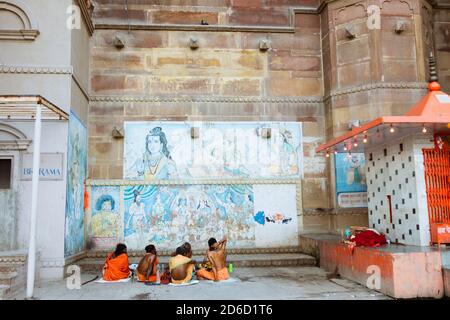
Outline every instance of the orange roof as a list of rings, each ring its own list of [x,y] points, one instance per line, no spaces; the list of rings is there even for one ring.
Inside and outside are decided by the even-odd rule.
[[[358,145],[358,135],[362,135],[366,138],[372,134],[368,131],[377,127],[377,133],[386,129],[386,124],[389,130],[395,130],[394,124],[400,127],[411,128],[424,127],[427,133],[429,129],[440,131],[444,129],[450,129],[450,102],[450,96],[440,90],[440,85],[436,82],[429,83],[429,93],[425,96],[403,116],[389,116],[381,117],[367,123],[360,127],[355,127],[349,132],[335,138],[323,144],[316,148],[316,152],[327,150],[340,144],[344,144],[347,150],[355,149]],[[349,143],[350,138],[355,143]],[[361,151],[361,145],[358,149],[357,151]],[[383,142],[382,139],[376,143]],[[405,131],[403,133],[409,133]]]

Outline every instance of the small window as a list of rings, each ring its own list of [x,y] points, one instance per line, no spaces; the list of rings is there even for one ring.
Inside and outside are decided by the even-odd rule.
[[[0,159],[0,189],[10,189],[11,187],[11,170],[12,160],[10,159]]]

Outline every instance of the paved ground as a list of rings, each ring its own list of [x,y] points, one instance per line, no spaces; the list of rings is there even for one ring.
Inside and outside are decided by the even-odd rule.
[[[247,300],[251,299],[262,300],[316,299],[369,300],[390,299],[377,291],[370,290],[354,282],[343,279],[327,279],[331,277],[322,269],[315,267],[280,267],[278,268],[236,268],[232,275],[234,282],[224,283],[201,282],[193,286],[176,287],[168,285],[152,286],[146,286],[138,282],[106,284],[91,282],[82,286],[80,290],[67,290],[65,281],[38,283],[35,292],[35,298],[40,299],[77,299],[87,299],[91,300],[104,299],[108,300],[121,299],[160,300],[170,299],[177,300],[205,300],[212,299],[217,300],[228,299]],[[82,283],[93,278],[96,274],[82,274]],[[19,292],[13,299],[23,299],[25,292]]]

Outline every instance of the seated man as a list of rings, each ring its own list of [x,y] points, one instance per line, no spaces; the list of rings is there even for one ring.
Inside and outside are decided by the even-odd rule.
[[[206,259],[211,265],[213,271],[209,271],[203,268],[197,271],[197,278],[200,279],[215,280],[213,281],[227,280],[229,277],[228,271],[226,265],[226,248],[227,238],[225,237],[224,239],[218,242],[215,238],[210,238],[208,242],[209,248],[206,253]]]
[[[191,244],[189,242],[185,242],[181,247],[185,249],[185,253],[183,255],[189,258],[192,258],[193,252],[192,254]],[[176,251],[171,254],[171,257],[175,257],[177,255]]]
[[[175,284],[180,284],[189,282],[192,279],[193,269],[194,271],[195,261],[185,255],[187,254],[185,247],[181,246],[176,249],[176,255],[169,259],[169,265],[171,276],[171,282]]]
[[[192,258],[193,253],[192,251],[191,244],[189,242],[185,242],[182,246],[185,250],[185,256],[189,258]]]
[[[149,283],[154,283],[158,282],[157,275],[157,269],[158,261],[157,254],[155,246],[151,244],[145,247],[146,254],[144,256],[140,261],[137,268],[137,272],[138,280],[142,282]]]
[[[115,251],[109,254],[105,262],[103,269],[103,279],[107,281],[115,281],[128,278],[130,274],[129,264],[128,259],[127,252],[127,248],[125,244],[118,243],[116,247]]]

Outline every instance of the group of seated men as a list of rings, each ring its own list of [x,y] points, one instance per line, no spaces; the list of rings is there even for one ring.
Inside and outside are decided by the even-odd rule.
[[[213,281],[227,280],[229,276],[228,270],[226,264],[226,249],[227,237],[218,242],[215,238],[208,239],[208,246],[203,263],[196,267],[196,261],[192,260],[192,250],[191,245],[187,242],[180,246],[176,250],[171,256],[169,260],[170,281],[175,284],[189,283],[194,275],[200,280],[215,280]],[[128,278],[131,273],[128,258],[126,245],[121,243],[116,246],[115,251],[109,254],[105,262],[103,269],[103,279],[107,281],[115,281]],[[141,259],[136,269],[136,275],[139,281],[149,284],[153,284],[160,283],[158,268],[158,255],[155,246],[151,244],[145,247],[146,253]]]

